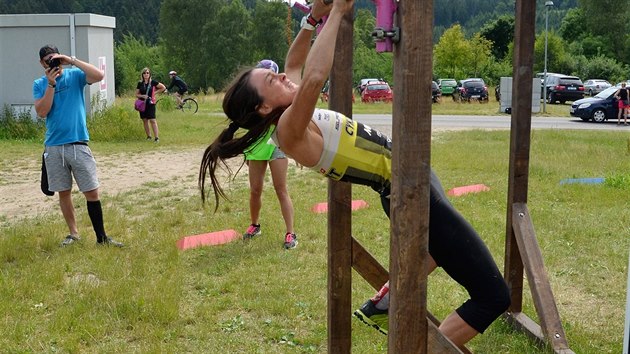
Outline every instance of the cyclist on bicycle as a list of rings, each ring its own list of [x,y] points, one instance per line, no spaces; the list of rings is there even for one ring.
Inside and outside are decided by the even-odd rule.
[[[188,91],[188,87],[186,83],[178,76],[176,71],[169,71],[169,75],[171,79],[170,85],[166,88],[169,92],[175,85],[178,88],[175,94],[177,101],[178,107],[182,107],[183,103],[183,95]]]

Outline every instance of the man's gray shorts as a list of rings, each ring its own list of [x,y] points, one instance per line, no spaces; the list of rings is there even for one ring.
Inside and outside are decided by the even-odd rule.
[[[97,175],[96,162],[88,145],[74,143],[57,146],[46,146],[44,156],[48,176],[49,190],[56,192],[70,190],[72,187],[72,174],[81,192],[87,192],[95,189],[99,187],[99,183]]]

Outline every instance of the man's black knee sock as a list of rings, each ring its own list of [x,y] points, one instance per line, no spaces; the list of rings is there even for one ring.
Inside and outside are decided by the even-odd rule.
[[[88,213],[92,223],[93,228],[95,232],[97,238],[97,242],[102,242],[106,238],[106,234],[104,228],[102,209],[100,201],[87,201],[87,205]]]

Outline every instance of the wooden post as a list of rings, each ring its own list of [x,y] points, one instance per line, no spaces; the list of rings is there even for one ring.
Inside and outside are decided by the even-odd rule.
[[[328,218],[328,349],[330,353],[351,353],[351,286],[352,248],[351,225],[351,184],[329,180],[328,185],[328,203],[329,207]],[[353,47],[353,19],[352,14],[346,14],[341,23],[336,44],[334,64],[330,75],[329,108],[352,118],[352,69]]]
[[[431,97],[433,0],[397,1],[397,17],[400,28],[400,41],[394,46],[394,77],[393,138],[391,214],[390,284],[391,298],[389,313],[389,334],[388,343],[389,353],[427,353],[428,331],[426,300],[428,265],[426,261],[428,252],[430,149],[431,139]]]
[[[513,70],[511,137],[509,171],[504,275],[511,293],[511,305],[507,314],[508,321],[534,338],[542,342],[545,338],[556,353],[573,353],[568,346],[545,268],[541,252],[539,248],[530,215],[527,208],[531,122],[533,63],[533,52],[535,37],[535,18],[536,2],[527,0],[516,0],[516,13]],[[541,327],[522,313],[523,274],[526,269],[534,304],[541,324]]]
[[[511,304],[510,311],[518,312],[522,310],[523,267],[512,227],[512,206],[514,202],[527,203],[531,122],[531,96],[533,72],[533,46],[535,38],[535,2],[517,0],[516,5],[514,45],[513,74],[512,103],[511,137],[509,171],[508,200],[506,230],[506,247],[504,276],[511,291]]]

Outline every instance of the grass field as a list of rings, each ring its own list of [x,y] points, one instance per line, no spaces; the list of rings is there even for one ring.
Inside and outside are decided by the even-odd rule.
[[[187,192],[195,183],[196,170],[174,181],[156,183],[148,179],[140,189],[103,197],[107,232],[126,243],[125,249],[95,247],[86,211],[77,206],[78,227],[85,232],[85,242],[65,249],[58,246],[67,229],[58,209],[2,225],[0,241],[0,352],[15,353],[61,352],[66,353],[182,353],[327,353],[326,312],[326,216],[308,211],[315,202],[325,201],[327,181],[314,173],[291,166],[288,179],[295,210],[295,222],[300,242],[297,250],[283,251],[280,209],[268,179],[261,218],[264,235],[250,242],[237,241],[221,246],[178,251],[174,244],[182,236],[227,229],[242,231],[249,224],[247,177],[243,172],[225,187],[231,201],[224,201],[216,214],[213,205],[202,206],[199,196]],[[535,130],[532,135],[528,205],[570,347],[576,353],[620,353],[622,346],[630,225],[627,201],[630,190],[630,156],[627,134],[620,132]],[[491,191],[450,199],[479,232],[502,270],[504,249],[509,145],[509,131],[477,131],[435,132],[432,147],[432,164],[446,188],[484,182]],[[144,142],[142,128],[133,111],[129,113],[139,142],[92,141],[96,158],[123,153],[139,153],[156,149],[166,152],[192,148],[204,149],[226,122],[220,114],[219,97],[199,97],[200,112],[190,117],[174,111],[157,113],[164,141],[158,146]],[[355,186],[352,199],[365,199],[370,207],[353,213],[353,235],[387,267],[389,247],[389,226],[376,194],[367,188]],[[467,346],[475,353],[547,353],[500,319]],[[439,268],[429,279],[428,309],[441,320],[468,296]],[[20,167],[24,159],[38,159],[42,141],[0,141],[0,169]],[[378,353],[387,351],[387,338],[353,319],[352,353]],[[373,294],[371,287],[354,272],[352,303],[357,307]],[[577,177],[607,177],[603,185],[559,185],[561,179]],[[497,102],[470,106],[471,114],[496,114]],[[550,116],[567,116],[568,105],[548,106]],[[533,319],[537,315],[526,287],[524,311]],[[358,105],[357,110],[385,110],[389,107]],[[433,109],[461,109],[446,101]],[[85,205],[77,192],[75,205]],[[132,100],[119,100],[130,109]],[[168,168],[156,162],[156,171]]]

